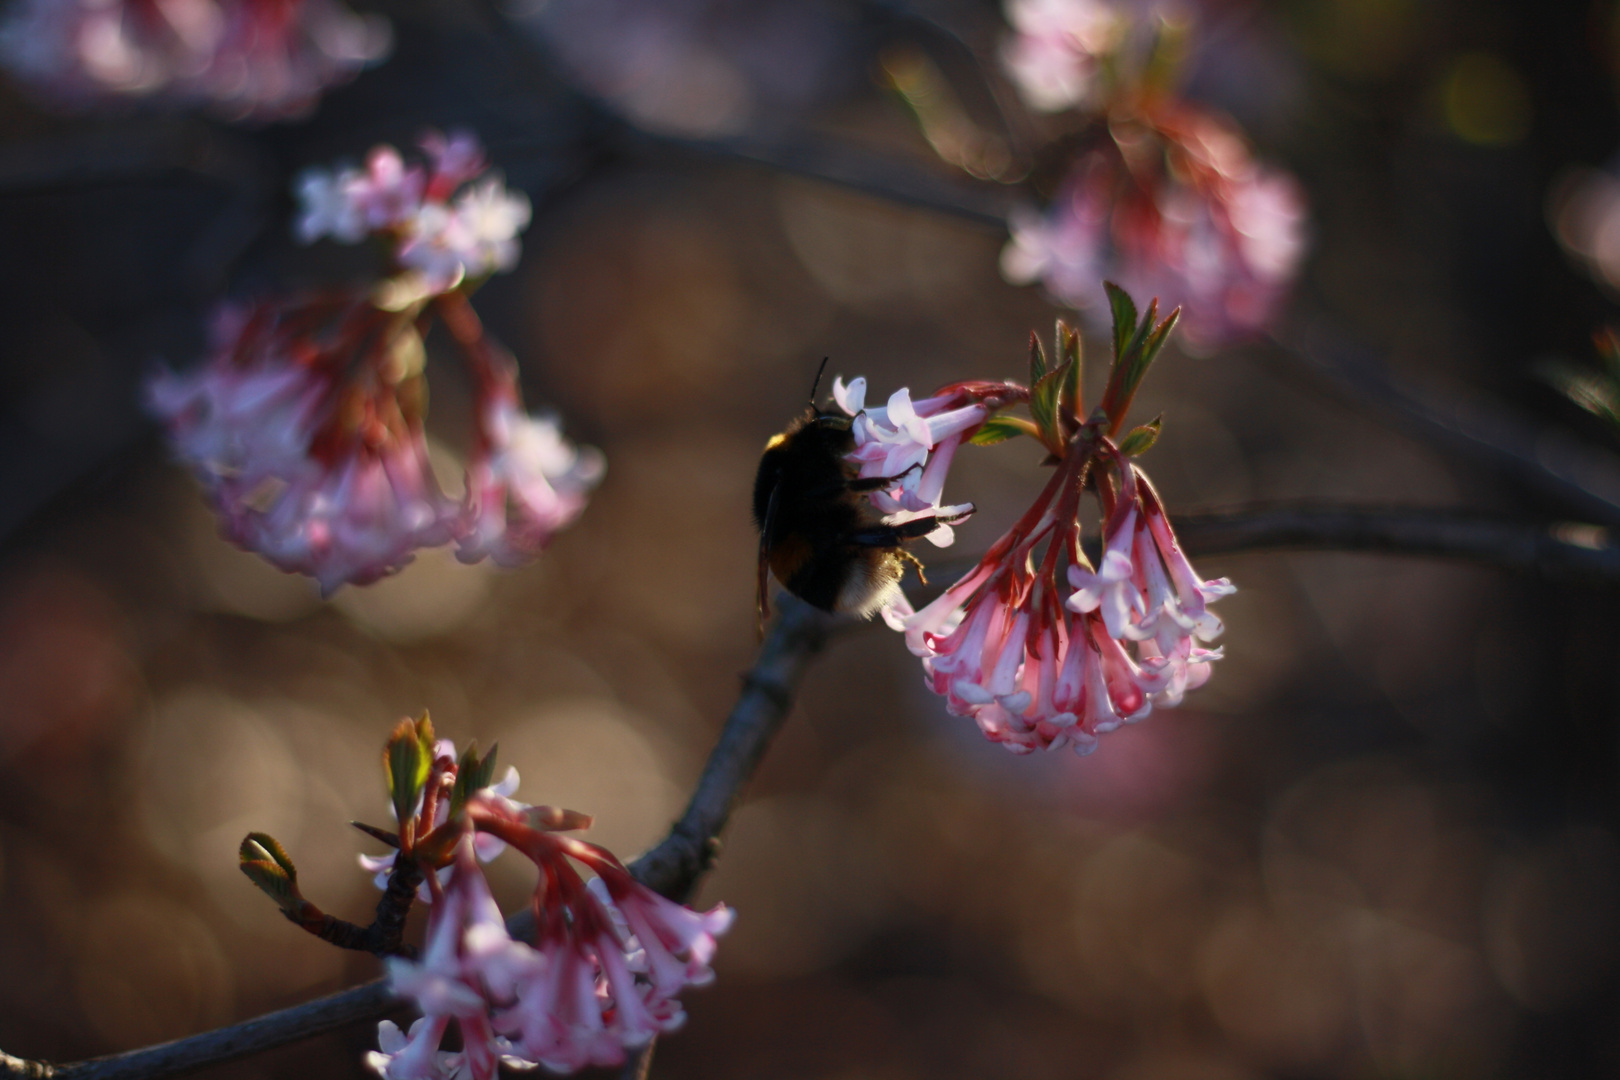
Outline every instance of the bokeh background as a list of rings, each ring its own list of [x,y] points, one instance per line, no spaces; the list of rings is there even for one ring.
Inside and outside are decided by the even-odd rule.
[[[991,59],[1001,23],[995,4],[532,0],[508,8],[446,0],[398,0],[393,58],[328,96],[309,122],[244,128],[173,115],[59,116],[0,86],[0,1005],[0,1048],[25,1057],[70,1060],[196,1032],[374,977],[379,965],[299,934],[235,870],[235,846],[249,829],[273,832],[297,858],[306,893],[329,910],[364,921],[376,897],[354,856],[376,848],[345,823],[387,818],[377,750],[394,720],[427,707],[444,734],[499,743],[527,798],[594,813],[597,839],[627,858],[657,840],[678,813],[755,649],[749,490],[760,447],[800,407],[818,361],[888,389],[1020,374],[1027,335],[1059,314],[1037,292],[1001,282],[995,228],[712,153],[716,139],[824,140],[945,176],[904,108],[875,81],[883,49],[927,45],[922,14]],[[654,1076],[874,1080],[962,1077],[1236,1080],[1266,1077],[1588,1077],[1620,1074],[1619,622],[1613,593],[1473,567],[1371,555],[1246,554],[1205,561],[1242,590],[1224,602],[1227,656],[1188,704],[1106,737],[1094,757],[1013,758],[943,711],[897,637],[880,626],[843,633],[814,668],[698,899],[739,909],[712,987],[688,994],[689,1027],[659,1045]],[[363,265],[353,250],[291,243],[288,180],[301,167],[412,139],[426,125],[473,128],[537,209],[520,268],[480,291],[479,311],[522,361],[527,395],[608,456],[608,476],[581,520],[533,567],[508,574],[429,553],[397,578],[321,601],[312,587],[229,547],[140,409],[140,380],[159,363],[191,364],[218,299],[339,280]],[[1439,395],[1501,403],[1610,455],[1614,437],[1536,377],[1548,356],[1584,363],[1615,302],[1558,248],[1546,204],[1570,169],[1600,167],[1620,148],[1615,4],[1442,0],[1215,0],[1191,92],[1244,122],[1263,154],[1301,176],[1315,233],[1294,313]],[[1137,410],[1165,414],[1165,434],[1145,462],[1175,510],[1303,498],[1467,508],[1541,520],[1573,511],[1472,459],[1420,441],[1269,346],[1162,358]],[[1043,480],[1035,453],[1017,442],[961,455],[950,497],[979,503],[956,551],[982,551]],[[359,1076],[369,1025],[208,1072],[212,1077]],[[430,342],[436,430],[451,474],[470,399],[442,342]],[[492,871],[506,904],[530,886],[515,863]]]

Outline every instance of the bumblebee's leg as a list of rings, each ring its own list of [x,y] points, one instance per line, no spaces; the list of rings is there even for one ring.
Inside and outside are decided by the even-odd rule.
[[[895,555],[903,561],[911,565],[915,570],[920,581],[924,585],[928,585],[923,563],[908,550],[903,548],[896,551]]]
[[[945,516],[931,515],[914,519],[895,525],[879,525],[859,530],[849,535],[848,542],[857,546],[899,548],[904,542],[924,537],[941,525],[954,523],[966,517],[971,510],[958,514]]]
[[[921,468],[921,463],[911,466],[899,474],[889,477],[870,477],[851,480],[846,482],[845,490],[860,493],[864,493],[882,490],[899,482],[911,472]]]

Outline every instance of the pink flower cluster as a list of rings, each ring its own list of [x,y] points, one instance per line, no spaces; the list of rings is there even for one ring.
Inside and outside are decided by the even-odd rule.
[[[49,101],[76,109],[146,99],[182,107],[203,106],[232,119],[284,120],[308,114],[324,89],[345,81],[386,54],[392,41],[388,23],[378,16],[358,16],[337,0],[18,0],[0,33],[0,62]]]
[[[904,633],[909,649],[922,659],[926,682],[953,714],[973,717],[986,737],[1018,753],[1069,746],[1084,755],[1096,749],[1098,736],[1147,715],[1155,704],[1170,707],[1206,681],[1220,650],[1202,647],[1223,631],[1207,604],[1234,591],[1227,579],[1202,580],[1182,552],[1158,495],[1144,474],[1098,431],[1079,436],[1091,449],[1071,448],[1034,504],[990,549],[975,568],[919,612],[901,597],[884,609],[885,622]],[[922,476],[934,481],[924,494],[937,500],[959,425],[982,423],[990,409],[962,405],[961,387],[995,384],[958,384],[916,405],[947,433],[934,439],[932,455],[923,448],[929,433],[902,408],[906,422],[894,424],[895,402],[910,405],[905,390],[891,397],[889,411],[855,427],[856,447],[849,460],[861,463],[862,475],[886,475],[886,454],[900,453],[922,465]],[[1104,509],[1104,550],[1095,567],[1082,552],[1079,507],[1087,482],[1095,486]],[[859,412],[865,385],[859,380],[834,390],[845,410]],[[886,510],[897,500],[881,493],[875,504]],[[941,399],[959,404],[955,410],[937,405]]]
[[[537,931],[533,946],[516,940],[509,933],[473,855],[472,836],[463,839],[442,885],[430,916],[421,960],[389,960],[390,987],[424,1013],[406,1033],[387,1020],[379,1026],[379,1051],[367,1054],[367,1064],[386,1080],[494,1080],[501,1062],[520,1069],[540,1065],[556,1073],[623,1063],[628,1052],[685,1023],[679,992],[711,981],[716,938],[728,929],[733,912],[722,905],[702,914],[667,900],[639,884],[616,858],[602,848],[531,825],[527,808],[477,793],[465,809],[481,835],[495,835],[535,862],[541,876],[533,899]],[[451,1020],[459,1029],[461,1049],[451,1052],[439,1048]],[[570,860],[578,860],[596,875],[587,885]]]
[[[431,466],[423,425],[424,387],[416,316],[377,308],[367,296],[344,295],[286,304],[267,301],[222,312],[209,359],[190,374],[160,374],[148,387],[151,409],[167,424],[175,453],[196,475],[220,519],[222,535],[286,571],[312,575],[328,595],[345,583],[364,584],[400,570],[421,549],[457,541],[459,558],[469,563],[487,557],[511,567],[532,559],[579,511],[604,470],[600,453],[567,443],[552,418],[525,415],[520,406],[514,373],[475,327],[482,403],[466,494],[456,499],[443,492]],[[461,293],[439,298],[465,321],[472,316]]]
[[[1267,326],[1288,290],[1306,248],[1307,215],[1300,186],[1290,175],[1257,164],[1239,131],[1211,114],[1184,107],[1161,110],[1154,119],[1114,124],[1075,159],[1054,200],[1044,212],[1018,211],[1011,220],[1011,239],[1002,256],[1003,276],[1017,284],[1040,282],[1057,299],[1105,323],[1108,309],[1098,283],[1105,278],[1119,283],[1130,292],[1156,296],[1183,309],[1182,327],[1191,344],[1208,348],[1251,335]]]
[[[433,293],[455,288],[464,279],[477,280],[514,267],[521,252],[517,237],[530,222],[531,206],[525,194],[509,191],[498,174],[480,177],[488,167],[476,138],[464,131],[447,137],[432,132],[421,141],[428,162],[407,164],[395,147],[382,144],[371,151],[363,168],[305,169],[294,186],[301,206],[294,233],[306,244],[327,236],[344,243],[356,243],[372,234],[392,243],[392,255],[402,269],[419,277],[422,291]]]
[[[300,235],[355,241],[370,233],[394,238],[407,273],[373,290],[333,290],[308,298],[225,307],[217,320],[209,358],[187,375],[161,374],[148,387],[152,411],[167,424],[176,454],[200,479],[227,538],[287,571],[313,575],[327,594],[346,583],[364,584],[401,569],[418,549],[456,542],[461,561],[517,566],[536,558],[555,532],[576,518],[603,471],[602,455],[564,440],[555,418],[527,415],[522,406],[515,361],[488,336],[460,284],[513,264],[529,204],[490,177],[466,189],[488,166],[473,136],[428,134],[421,142],[431,164],[407,166],[393,148],[377,147],[364,170],[312,171],[300,178]],[[476,426],[465,494],[455,499],[443,492],[431,466],[425,432],[424,335],[440,319],[457,347],[477,391]]]

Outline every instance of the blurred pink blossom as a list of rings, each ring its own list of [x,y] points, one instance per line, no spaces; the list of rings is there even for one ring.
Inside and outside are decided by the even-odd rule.
[[[1098,69],[1107,56],[1121,44],[1128,26],[1126,17],[1116,4],[1100,0],[1008,0],[1004,9],[1013,33],[1002,42],[1001,60],[1024,100],[1035,110],[1053,112],[1091,104],[1096,96]]]
[[[1555,235],[1566,251],[1584,263],[1589,275],[1612,290],[1620,291],[1620,178],[1611,170],[1585,169],[1567,174],[1555,185],[1549,200],[1549,214]]]
[[[229,118],[267,120],[298,118],[312,110],[323,90],[343,82],[387,53],[392,39],[387,21],[379,17],[358,15],[336,0],[19,0],[0,29],[0,62],[48,101],[71,108],[91,108],[121,101],[152,100],[178,107],[206,107]]]
[[[522,409],[516,362],[488,336],[461,286],[516,263],[518,233],[530,219],[527,198],[507,192],[498,176],[478,178],[488,165],[473,135],[429,133],[421,139],[427,163],[408,162],[389,145],[374,147],[363,168],[307,169],[294,184],[301,206],[294,232],[306,243],[327,236],[348,244],[376,234],[396,243],[394,277],[368,290],[335,290],[296,300],[265,299],[245,307],[226,306],[219,317],[209,358],[193,373],[157,375],[149,389],[150,408],[168,426],[176,455],[196,473],[220,518],[222,534],[283,569],[313,575],[327,594],[346,583],[364,584],[404,567],[418,549],[461,541],[459,557],[470,564],[487,556],[504,566],[516,566],[537,556],[555,532],[577,516],[604,469],[601,454],[565,441],[555,420],[529,416]],[[430,464],[424,426],[426,400],[424,335],[441,319],[473,378],[478,421],[465,498],[451,499],[441,491]]]
[[[1117,122],[1076,157],[1050,206],[1043,211],[1014,213],[1010,241],[1002,253],[1003,276],[1017,285],[1039,281],[1058,301],[1076,308],[1100,325],[1108,318],[1100,281],[1113,280],[1130,292],[1154,296],[1183,310],[1182,331],[1193,347],[1212,348],[1259,333],[1267,327],[1286,296],[1307,246],[1308,218],[1300,186],[1290,175],[1258,164],[1237,129],[1212,115],[1186,106],[1162,110],[1152,118]]]
[[[169,426],[175,453],[192,468],[219,516],[222,534],[282,569],[313,575],[328,594],[344,583],[366,583],[397,570],[410,561],[417,548],[446,544],[463,530],[464,507],[441,492],[430,468],[418,408],[420,373],[408,373],[392,382],[375,368],[357,382],[347,370],[364,342],[379,355],[389,355],[400,335],[416,333],[409,320],[373,307],[364,297],[349,297],[281,306],[264,301],[244,310],[228,308],[220,319],[212,354],[201,368],[183,375],[160,374],[148,394],[154,412]]]
[[[514,567],[536,556],[554,533],[576,517],[604,467],[597,451],[579,450],[563,439],[554,421],[526,416],[517,397],[515,366],[490,343],[459,290],[401,312],[379,309],[367,295],[336,293],[293,302],[261,301],[244,309],[229,306],[220,318],[211,354],[200,368],[182,375],[160,373],[149,386],[150,408],[167,425],[176,456],[191,468],[219,517],[222,535],[284,570],[312,575],[328,595],[344,584],[365,584],[403,568],[419,549],[462,540],[459,558],[470,563],[487,556]],[[425,394],[419,319],[438,313],[454,324],[479,386],[483,416],[465,498],[453,499],[442,491],[430,465],[423,421]]]
[[[473,563],[487,556],[501,566],[521,565],[539,555],[555,533],[573,520],[582,510],[589,492],[601,479],[605,466],[602,455],[592,447],[579,448],[564,438],[554,418],[526,415],[512,392],[499,390],[487,394],[480,423],[481,447],[469,469],[470,526],[459,542],[458,558]]]

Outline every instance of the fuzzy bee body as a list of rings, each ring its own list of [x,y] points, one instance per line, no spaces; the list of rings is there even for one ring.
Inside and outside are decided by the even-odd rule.
[[[899,477],[857,478],[858,467],[844,459],[854,448],[851,417],[813,407],[767,443],[756,478],[753,502],[754,517],[761,534],[757,598],[761,621],[768,614],[767,569],[792,593],[816,608],[868,617],[896,597],[906,564],[921,566],[903,545],[959,518],[922,517],[889,526],[864,495],[893,485]]]

